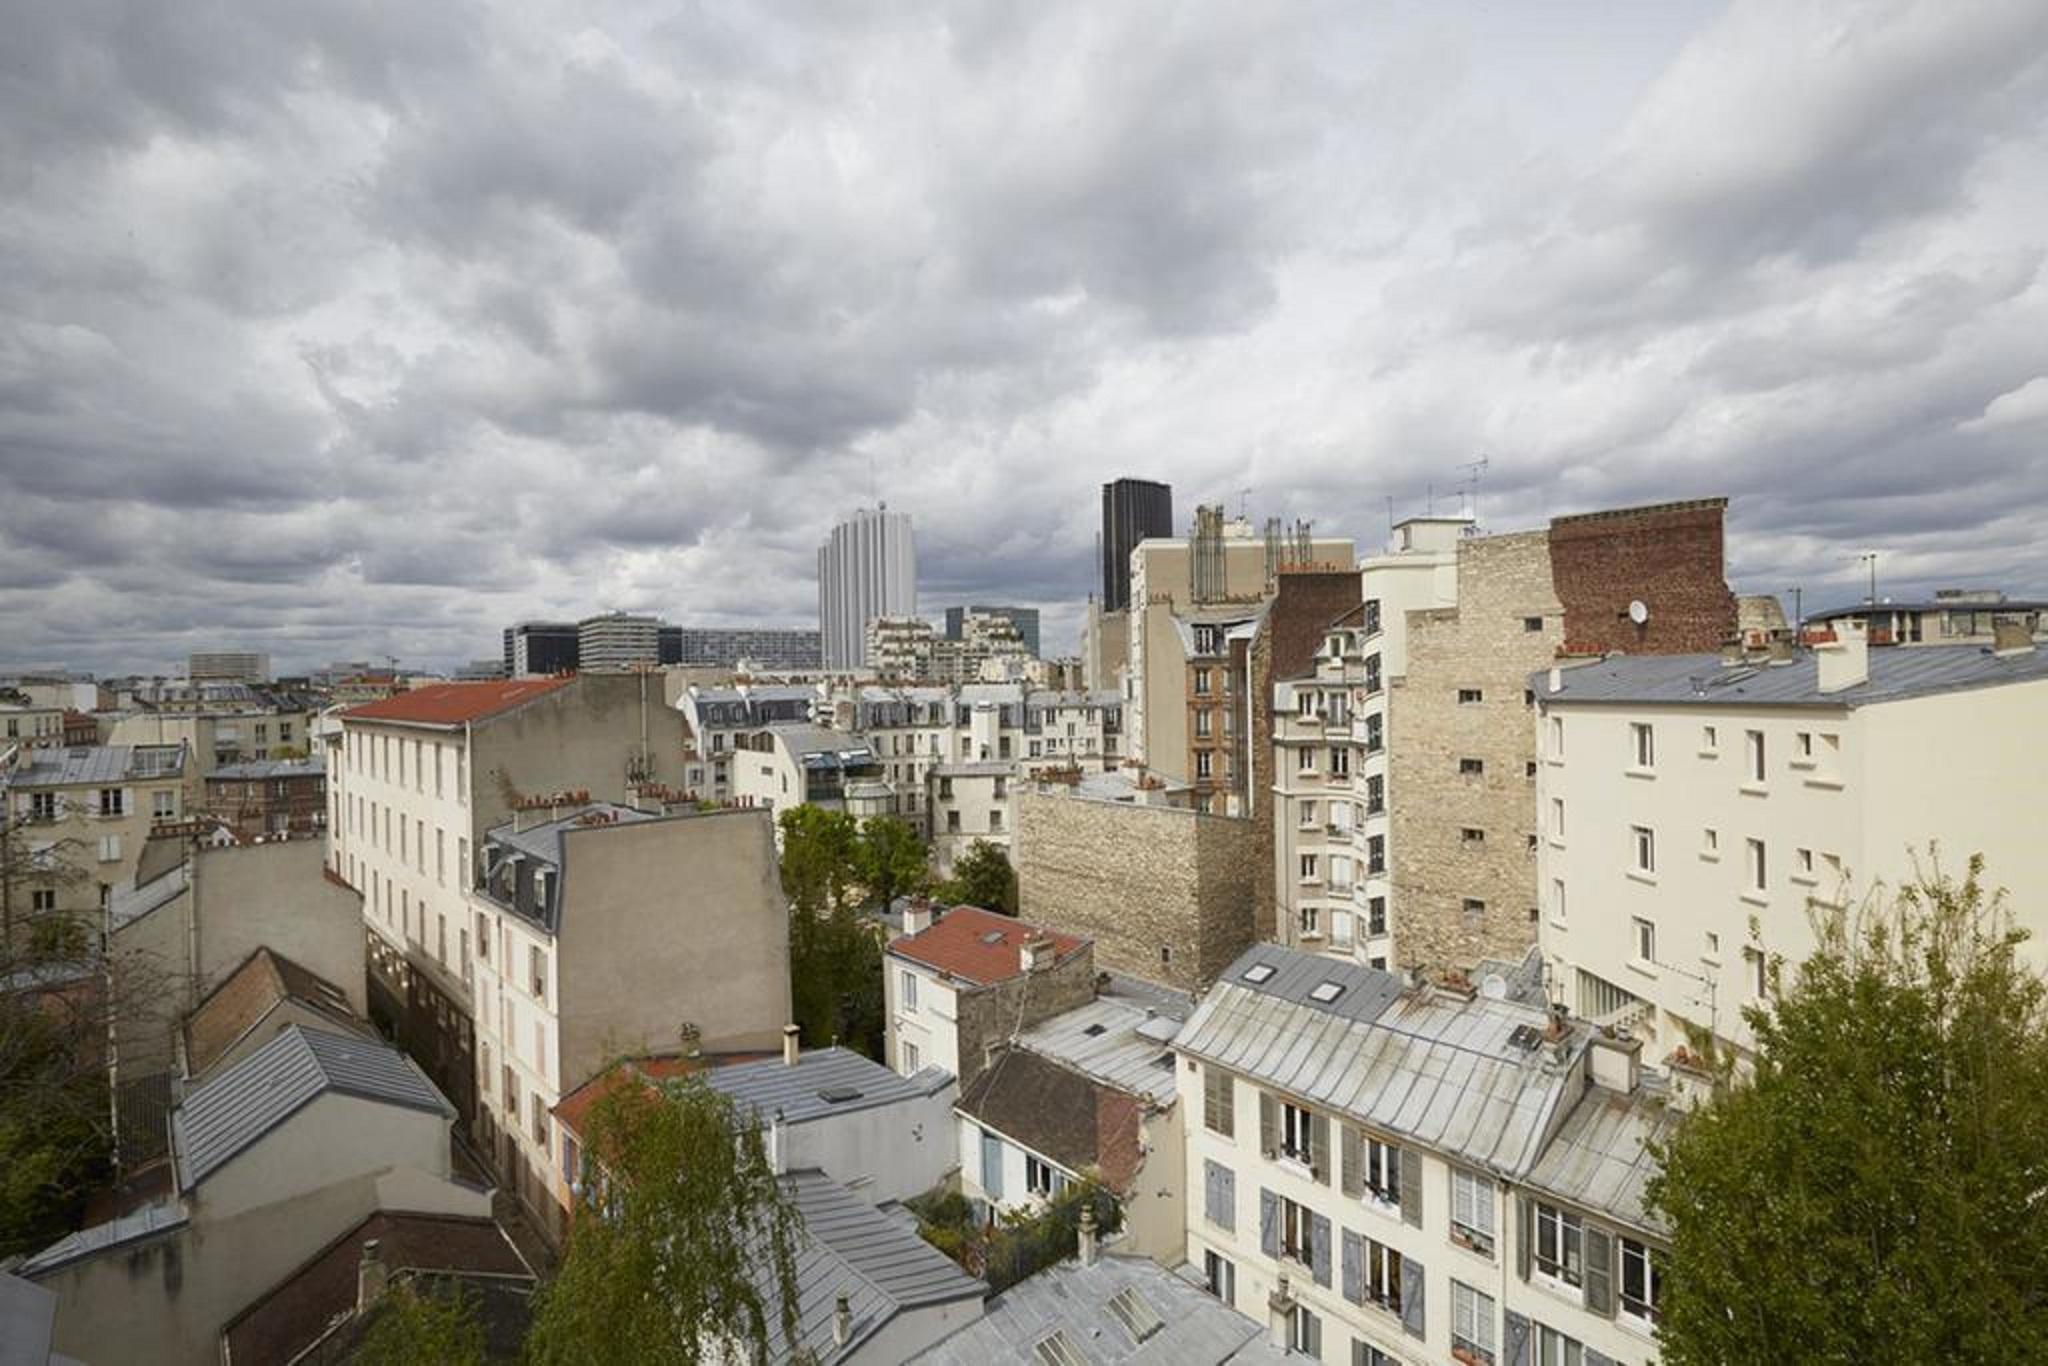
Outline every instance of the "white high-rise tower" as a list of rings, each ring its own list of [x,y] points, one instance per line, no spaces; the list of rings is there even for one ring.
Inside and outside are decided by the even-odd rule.
[[[863,665],[865,624],[876,617],[914,616],[917,609],[915,548],[910,516],[902,512],[889,512],[884,505],[872,509],[864,508],[834,528],[818,552],[819,609],[822,661],[826,669],[852,669]]]

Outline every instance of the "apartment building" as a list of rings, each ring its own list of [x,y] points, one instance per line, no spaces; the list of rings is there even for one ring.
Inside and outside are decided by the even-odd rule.
[[[868,744],[858,736],[809,723],[784,722],[737,736],[731,762],[731,794],[734,801],[767,809],[778,822],[782,812],[803,804],[843,812],[861,820],[890,814],[895,796],[882,776],[882,767]]]
[[[515,678],[550,675],[578,668],[579,625],[573,622],[527,621],[505,628],[503,634],[502,668],[506,677]]]
[[[1990,650],[1970,645],[1875,650],[1846,620],[1813,649],[1762,660],[1707,655],[1613,659],[1535,677],[1541,757],[1537,790],[1544,823],[1537,864],[1544,897],[1540,942],[1556,992],[1582,1016],[1627,1025],[1667,1051],[1685,1043],[1684,1026],[1698,1026],[1743,1049],[1753,1042],[1740,1010],[1766,993],[1771,962],[1797,963],[1813,948],[1810,908],[1839,906],[1908,883],[1934,841],[1949,872],[1982,853],[1988,884],[2007,887],[2038,962],[2043,953],[2048,856],[2038,828],[2048,775],[2027,743],[2048,711],[2048,657],[2017,624]]]
[[[1026,653],[1035,658],[1041,654],[1040,609],[1013,606],[973,605],[947,607],[944,613],[944,632],[946,640],[963,641],[974,617],[1002,619],[1013,625]]]
[[[925,681],[930,675],[936,634],[931,623],[923,618],[908,616],[878,616],[864,623],[861,661],[867,670],[883,678]]]
[[[967,906],[936,912],[926,906],[913,908],[906,917],[905,933],[889,943],[883,960],[888,1061],[905,1077],[934,1066],[956,1076],[964,1091],[987,1065],[994,1050],[1019,1031],[1095,998],[1094,946],[1086,939],[1054,933],[998,913]]]
[[[769,672],[816,670],[823,667],[818,630],[664,627],[662,662],[691,666],[746,666]],[[674,641],[674,659],[669,658],[669,639]]]
[[[463,894],[478,865],[473,861],[487,831],[506,821],[519,803],[534,796],[573,792],[621,801],[640,786],[681,787],[685,733],[683,717],[664,704],[660,680],[649,675],[617,673],[424,686],[345,711],[327,745],[329,870],[359,892],[369,935],[370,1015],[418,1061],[466,1119],[476,1113],[471,1002],[474,943]]]
[[[0,744],[12,745],[18,743],[36,746],[60,745],[66,743],[65,726],[67,712],[63,707],[8,704],[0,704]]]
[[[306,759],[259,761],[219,766],[206,776],[202,809],[225,819],[239,840],[311,835],[324,829],[327,816],[325,754]]]
[[[1542,1008],[1446,987],[1414,986],[1393,974],[1266,944],[1249,951],[1217,981],[1173,1042],[1181,1111],[1186,1115],[1187,1258],[1221,1300],[1267,1321],[1293,1351],[1331,1363],[1563,1363],[1640,1366],[1655,1360],[1665,1232],[1643,1205],[1642,1188],[1654,1169],[1647,1146],[1666,1137],[1679,1117],[1655,1077],[1638,1067],[1639,1043],[1606,1038]]]
[[[1713,649],[1735,636],[1735,602],[1722,577],[1722,499],[1710,499],[1556,518],[1543,530],[1479,536],[1468,517],[1422,517],[1397,524],[1390,552],[1363,561],[1360,608],[1333,627],[1313,665],[1273,686],[1273,884],[1277,937],[1290,945],[1386,966],[1467,967],[1484,958],[1519,960],[1536,941],[1536,774],[1530,672],[1563,658]]]
[[[737,735],[773,724],[812,721],[819,708],[821,693],[809,684],[756,684],[744,682],[728,686],[690,684],[673,703],[686,717],[696,759],[686,778],[686,788],[712,800],[723,800],[731,795],[731,755]]]
[[[265,652],[233,651],[192,652],[188,657],[187,677],[194,681],[234,681],[250,683],[268,682],[272,678],[270,655]]]
[[[1284,535],[1275,521],[1261,539],[1244,519],[1226,522],[1220,508],[1198,508],[1194,534],[1186,538],[1141,540],[1130,554],[1130,600],[1125,677],[1128,753],[1152,770],[1190,786],[1214,814],[1244,814],[1251,766],[1242,760],[1250,713],[1247,701],[1248,649],[1284,566],[1350,570],[1356,553],[1350,538],[1315,538],[1300,528]]]
[[[575,1170],[558,1149],[552,1114],[558,1102],[620,1055],[676,1048],[686,1022],[695,1041],[713,1051],[774,1049],[790,1014],[786,916],[768,818],[761,811],[729,810],[659,817],[605,801],[554,809],[531,799],[481,841],[477,883],[465,898],[464,931],[473,947],[476,1091],[480,1098],[478,1137],[498,1170],[546,1232],[559,1239]]]
[[[1940,589],[1930,599],[1893,601],[1888,599],[1816,613],[1806,618],[1805,626],[1822,634],[1845,622],[1862,629],[1870,646],[1991,644],[2000,624],[2016,629],[2039,641],[2048,631],[2048,600],[2016,600],[1996,589]]]
[[[187,752],[185,803],[192,807],[204,802],[206,778],[220,767],[303,756],[312,746],[313,704],[295,695],[275,697],[232,685],[210,685],[196,697],[173,692],[112,717],[107,743],[119,745],[185,745]],[[226,686],[233,686],[242,696],[222,696]]]
[[[917,614],[917,580],[915,540],[910,515],[903,512],[890,512],[885,505],[859,509],[849,519],[834,526],[816,553],[822,664],[828,670],[853,670],[862,664],[867,623],[879,617],[906,618]]]
[[[582,670],[617,669],[657,665],[660,660],[659,635],[663,625],[657,616],[612,612],[583,619],[577,625],[577,668]]]
[[[10,890],[27,904],[9,909],[28,920],[45,915],[64,917],[47,922],[54,927],[76,925],[68,916],[109,906],[117,890],[132,885],[151,829],[179,820],[184,813],[185,771],[189,755],[182,745],[121,745],[38,749],[0,744],[0,796],[6,822],[23,826],[29,852],[47,863],[48,876],[18,879]]]
[[[1008,614],[968,611],[956,634],[939,635],[924,618],[894,616],[873,618],[866,625],[863,660],[867,669],[880,678],[945,684],[996,681],[1020,671],[1034,659],[1020,627]]]

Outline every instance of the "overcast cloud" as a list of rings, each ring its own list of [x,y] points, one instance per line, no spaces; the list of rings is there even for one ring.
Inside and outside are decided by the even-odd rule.
[[[0,667],[169,668],[195,646],[270,648],[281,667],[390,654],[426,666],[491,655],[510,620],[639,607],[688,623],[814,624],[813,550],[833,520],[878,492],[916,518],[925,610],[972,599],[1042,604],[1051,648],[1068,648],[1093,571],[1098,483],[1122,473],[1169,479],[1181,518],[1206,499],[1381,544],[1389,514],[1454,506],[1464,462],[1487,455],[1478,511],[1489,528],[1638,500],[1729,494],[1730,577],[1745,592],[1805,585],[1808,607],[1856,594],[1859,550],[1879,549],[1883,592],[1967,582],[2048,595],[2048,7],[2035,0],[1703,5],[1165,4],[245,3],[0,0]]]

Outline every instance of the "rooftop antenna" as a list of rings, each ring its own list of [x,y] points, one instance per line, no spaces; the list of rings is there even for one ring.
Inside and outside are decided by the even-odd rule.
[[[1240,502],[1239,521],[1248,520],[1248,503],[1251,487],[1240,488]]]
[[[1490,459],[1484,454],[1460,467],[1469,471],[1466,498],[1466,515],[1472,520],[1469,530],[1476,531],[1478,523],[1478,512],[1477,497],[1481,476],[1490,464]]]
[[[1877,605],[1877,571],[1878,551],[1870,550],[1859,554],[1857,558],[1868,566],[1869,595],[1866,601],[1873,607]]]

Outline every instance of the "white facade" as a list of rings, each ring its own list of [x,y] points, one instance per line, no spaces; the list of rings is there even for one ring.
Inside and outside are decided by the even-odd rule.
[[[1936,841],[1945,871],[1960,875],[1970,854],[1984,855],[1986,884],[2006,887],[2038,959],[2047,927],[2048,845],[2041,839],[2039,813],[2048,802],[2048,774],[2037,740],[2048,714],[2048,671],[2033,652],[2011,662],[2010,681],[1866,701],[1857,686],[1783,702],[1744,696],[1746,690],[1776,685],[1779,669],[1730,669],[1711,656],[1675,661],[1699,679],[1697,696],[1609,701],[1577,688],[1578,669],[1538,688],[1540,943],[1558,992],[1580,1014],[1627,1023],[1666,1051],[1684,1043],[1684,1024],[1700,1026],[1744,1049],[1753,1042],[1740,1010],[1763,994],[1770,962],[1798,963],[1814,946],[1809,910],[1898,889]],[[1931,648],[1868,651],[1872,682],[1885,687],[1887,671],[1933,660]],[[1996,671],[2003,664],[1973,646],[1947,647],[1967,670]],[[1586,675],[1631,668],[1627,660],[1584,666]],[[1787,675],[1817,667],[1809,661],[1781,666]],[[1834,649],[1860,655],[1860,641]]]
[[[884,955],[884,973],[887,1064],[906,1077],[926,1067],[938,1067],[956,1077],[961,1076],[957,1025],[958,1015],[957,992],[938,969],[890,955]]]
[[[577,660],[579,669],[623,668],[658,663],[661,622],[657,617],[619,612],[587,618],[578,623]]]
[[[856,669],[863,663],[866,623],[878,617],[915,617],[917,610],[915,546],[909,514],[888,511],[885,506],[858,510],[852,518],[834,527],[818,551],[817,562],[822,663],[827,670]]]

